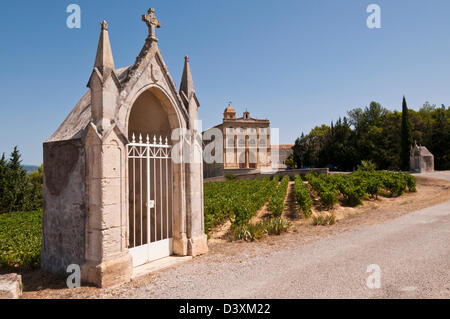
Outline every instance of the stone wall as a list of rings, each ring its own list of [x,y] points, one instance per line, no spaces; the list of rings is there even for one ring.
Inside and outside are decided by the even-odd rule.
[[[203,166],[203,177],[205,178],[209,178],[218,176],[222,176],[224,173],[224,167],[223,163],[204,163]]]
[[[67,266],[71,264],[83,265],[85,258],[85,230],[87,211],[87,199],[85,182],[86,166],[86,158],[84,148],[80,139],[76,140],[44,143],[44,201],[42,225],[43,233],[43,238],[41,256],[41,268],[56,273],[66,273]]]
[[[296,175],[300,175],[305,176],[311,171],[315,171],[319,174],[329,174],[329,168],[316,168],[314,169],[306,169],[284,170],[280,170],[275,172],[269,173],[252,173],[242,174],[236,175],[236,179],[252,179],[268,177],[272,178],[278,176],[281,178],[287,174],[291,180],[294,180]],[[203,182],[213,182],[226,181],[227,179],[223,176],[217,176],[219,177],[205,178]]]

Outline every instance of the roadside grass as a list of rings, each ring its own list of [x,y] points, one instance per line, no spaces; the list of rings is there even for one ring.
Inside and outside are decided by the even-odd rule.
[[[42,214],[42,210],[27,212],[17,212],[2,214],[0,216],[0,269],[5,270],[18,270],[39,268],[40,264],[41,236]]]
[[[324,215],[312,216],[312,224],[315,226],[325,226],[334,225],[336,222],[336,216],[333,214],[326,214],[328,215]]]
[[[291,224],[280,217],[276,217],[265,220],[256,224],[249,223],[249,224],[237,226],[232,228],[231,233],[232,238],[236,240],[253,241],[261,239],[265,235],[281,235],[281,233],[286,232]]]

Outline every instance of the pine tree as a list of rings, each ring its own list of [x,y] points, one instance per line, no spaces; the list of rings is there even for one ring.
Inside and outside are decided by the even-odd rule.
[[[21,154],[16,146],[10,156],[9,160],[6,165],[5,176],[4,183],[5,181],[5,186],[1,206],[0,208],[5,212],[18,211],[23,209],[25,201],[26,191],[28,184],[28,180],[26,172],[21,165]]]
[[[19,151],[17,146],[15,146],[13,151],[10,156],[10,159],[8,165],[11,170],[15,171],[19,171],[21,168],[21,164],[22,160],[21,159],[21,155]]]
[[[403,99],[402,112],[401,135],[401,151],[400,155],[401,159],[401,169],[405,171],[409,171],[410,167],[410,154],[412,143],[412,136],[411,125],[409,119],[408,109],[405,96]]]

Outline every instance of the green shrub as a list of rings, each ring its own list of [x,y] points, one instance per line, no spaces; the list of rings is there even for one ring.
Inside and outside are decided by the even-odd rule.
[[[236,177],[233,173],[229,172],[228,172],[224,174],[224,177],[228,180],[235,180],[236,178]]]
[[[302,210],[305,217],[309,218],[311,215],[311,210],[313,203],[311,197],[310,192],[307,186],[304,184],[302,179],[300,175],[296,175],[295,180],[295,193],[296,199]]]
[[[381,189],[386,190],[390,192],[392,196],[399,196],[403,194],[406,190],[407,187],[410,192],[416,192],[416,180],[413,176],[408,173],[394,172],[383,171],[369,172],[363,171],[359,171],[349,175],[355,178],[363,179],[365,181],[367,193],[373,197],[374,196],[379,193]]]
[[[323,205],[328,209],[332,209],[337,202],[338,202],[337,193],[333,190],[325,190],[327,191],[323,191],[320,195],[320,200]]]
[[[363,171],[374,172],[376,169],[376,164],[369,160],[370,161],[367,161],[363,160],[359,166],[358,164],[358,171]]]
[[[314,190],[316,190],[320,198],[321,203],[328,209],[331,209],[338,201],[338,193],[332,181],[330,176],[326,175],[319,175],[318,177],[313,174],[307,174],[306,178]]]
[[[402,173],[382,172],[381,176],[382,182],[384,187],[390,191],[392,196],[399,196],[403,194],[407,187],[407,182]]]
[[[375,197],[380,191],[381,184],[381,180],[380,179],[376,177],[372,177],[367,180],[367,185],[366,189],[368,194],[372,197]]]
[[[330,179],[333,184],[340,192],[344,197],[345,203],[353,207],[363,204],[361,200],[366,194],[366,184],[360,179],[354,176],[350,175],[343,175],[337,174],[339,175],[333,175]]]
[[[268,206],[269,211],[272,212],[273,216],[276,217],[280,217],[282,214],[284,210],[285,205],[284,204],[286,196],[288,186],[289,182],[289,176],[285,175],[287,176],[284,176],[281,182],[272,196]]]
[[[404,173],[405,178],[407,182],[408,191],[411,192],[415,192],[417,191],[416,186],[416,178],[410,174],[408,173]]]
[[[32,212],[20,212],[8,213],[0,215],[0,268],[34,268],[39,267],[40,262],[42,215],[42,211],[34,211]]]

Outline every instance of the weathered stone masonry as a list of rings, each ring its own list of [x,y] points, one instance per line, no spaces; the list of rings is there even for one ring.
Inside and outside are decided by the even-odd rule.
[[[93,71],[88,83],[89,89],[55,133],[44,144],[44,199],[41,267],[52,272],[65,274],[68,265],[77,264],[81,266],[83,282],[106,286],[130,280],[133,269],[133,261],[129,249],[129,231],[130,227],[129,208],[130,198],[129,165],[127,155],[127,147],[131,139],[130,133],[136,130],[151,136],[165,134],[176,129],[185,129],[189,134],[182,137],[183,141],[170,141],[171,145],[181,142],[180,155],[184,158],[201,158],[196,162],[172,163],[172,173],[173,254],[194,256],[207,252],[207,238],[204,233],[203,214],[203,172],[201,137],[197,127],[199,101],[195,93],[189,61],[186,56],[180,90],[177,90],[160,53],[155,31],[160,25],[151,8],[143,18],[149,29],[149,34],[142,50],[133,65],[120,69],[115,68],[106,21],[101,23],[101,33]]]

